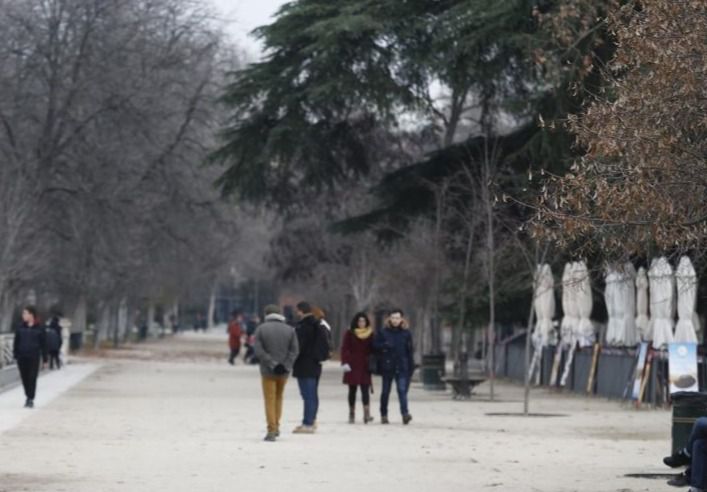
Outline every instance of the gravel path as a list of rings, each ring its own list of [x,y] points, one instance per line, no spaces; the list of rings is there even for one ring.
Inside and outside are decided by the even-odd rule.
[[[500,401],[489,402],[483,385],[472,402],[453,402],[447,394],[425,392],[415,384],[410,393],[413,422],[405,428],[394,412],[389,427],[376,423],[347,425],[346,392],[336,365],[327,365],[320,389],[319,432],[315,435],[291,435],[302,411],[295,380],[287,384],[283,435],[279,443],[263,443],[264,420],[258,371],[253,367],[226,365],[225,334],[209,334],[187,334],[122,350],[103,352],[102,357],[75,361],[65,373],[41,377],[35,410],[19,409],[24,401],[17,389],[0,395],[0,491],[218,491],[235,490],[287,492],[310,491],[440,492],[445,491],[653,491],[670,489],[661,481],[624,477],[632,473],[666,473],[659,460],[670,447],[670,414],[664,411],[628,409],[615,402],[533,391],[532,411],[564,415],[556,417],[491,416],[487,413],[513,413],[522,410],[522,388],[502,383],[497,384]],[[398,409],[393,395],[390,409]]]

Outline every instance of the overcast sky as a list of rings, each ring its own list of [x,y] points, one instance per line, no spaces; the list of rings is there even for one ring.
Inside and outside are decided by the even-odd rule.
[[[236,40],[239,45],[256,58],[260,53],[262,46],[247,34],[257,27],[272,22],[271,17],[286,0],[209,0],[216,8],[223,18],[228,33]]]

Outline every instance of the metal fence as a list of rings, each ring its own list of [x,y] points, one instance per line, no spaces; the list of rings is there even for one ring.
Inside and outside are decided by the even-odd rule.
[[[633,378],[636,359],[636,349],[602,348],[599,354],[592,388],[587,389],[594,350],[590,347],[575,352],[564,390],[582,394],[596,395],[614,399],[621,399],[628,396],[627,390]],[[515,382],[525,383],[525,336],[519,336],[506,343],[502,343],[497,346],[497,375]],[[652,362],[643,401],[658,405],[667,400],[668,363],[666,354],[657,352]],[[549,386],[556,347],[544,347],[540,369],[540,385]],[[701,389],[707,388],[707,364],[703,357],[698,357],[698,372]],[[565,366],[566,353],[561,357],[560,374]]]
[[[14,334],[0,334],[0,368],[10,365],[14,364],[13,349]]]

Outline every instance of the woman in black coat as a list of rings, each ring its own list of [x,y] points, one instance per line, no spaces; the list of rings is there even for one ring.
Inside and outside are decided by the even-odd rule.
[[[16,329],[13,347],[13,354],[18,366],[26,397],[25,408],[33,408],[36,391],[36,385],[40,367],[40,359],[46,365],[47,359],[46,330],[39,322],[36,309],[29,305],[22,312],[23,323]]]

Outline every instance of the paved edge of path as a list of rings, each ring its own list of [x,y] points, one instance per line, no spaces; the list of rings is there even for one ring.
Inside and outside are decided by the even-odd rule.
[[[23,408],[25,398],[23,389],[21,385],[3,391],[0,395],[0,434],[14,427],[37,411],[43,408],[74,386],[78,384],[100,368],[102,364],[92,363],[73,363],[64,366],[61,370],[46,373],[39,378],[38,383],[34,409]]]

